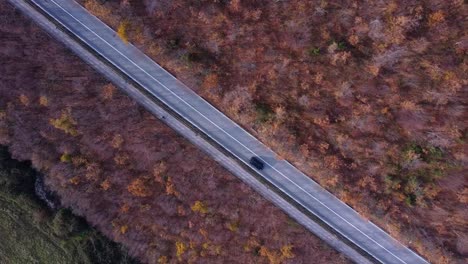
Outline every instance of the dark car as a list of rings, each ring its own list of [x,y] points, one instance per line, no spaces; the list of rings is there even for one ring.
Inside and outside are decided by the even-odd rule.
[[[250,158],[249,163],[259,170],[262,170],[264,167],[264,163],[257,157],[251,157],[251,160]]]

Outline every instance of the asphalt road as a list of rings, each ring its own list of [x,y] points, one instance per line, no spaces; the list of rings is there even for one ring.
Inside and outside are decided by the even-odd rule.
[[[320,186],[286,161],[276,159],[277,155],[247,132],[203,99],[133,46],[122,42],[115,32],[89,13],[74,1],[70,0],[29,0],[52,17],[109,62],[169,107],[180,116],[187,120],[191,125],[208,136],[215,142],[226,150],[238,161],[242,162],[247,166],[251,166],[248,161],[253,155],[258,157],[265,163],[265,168],[261,172],[251,167],[268,182],[306,210],[314,215],[344,238],[367,253],[377,261],[384,263],[428,263],[424,259],[391,237],[375,225],[363,218],[352,209]]]

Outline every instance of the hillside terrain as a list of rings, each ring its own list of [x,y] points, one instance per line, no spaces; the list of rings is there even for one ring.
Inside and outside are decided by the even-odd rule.
[[[110,241],[97,231],[88,226],[84,219],[75,216],[65,208],[58,210],[50,210],[35,194],[35,182],[38,175],[30,166],[29,162],[20,162],[11,159],[6,147],[0,146],[0,238],[0,263],[10,264],[25,263],[50,263],[73,264],[137,264],[138,262],[130,258],[125,251],[117,244]]]
[[[286,215],[146,111],[32,23],[3,1],[0,5],[0,96],[0,144],[7,145],[14,158],[28,161],[44,175],[45,184],[59,196],[63,205],[84,218],[106,236],[128,248],[128,253],[145,263],[309,263],[350,263],[345,257],[332,249]]]
[[[85,7],[116,30],[121,38],[136,45],[222,111],[250,131],[284,158],[290,161],[344,201],[434,263],[464,263],[468,255],[467,219],[467,129],[468,75],[467,60],[468,38],[466,34],[468,9],[465,1],[427,0],[362,1],[344,0],[294,0],[282,1],[260,0],[198,0],[126,0],[118,1],[80,0]]]

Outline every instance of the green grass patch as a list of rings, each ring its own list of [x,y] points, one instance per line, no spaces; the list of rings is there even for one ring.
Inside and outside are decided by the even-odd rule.
[[[28,163],[22,163],[12,160],[4,147],[0,147],[0,263],[16,264],[33,263],[48,263],[111,264],[118,263],[122,264],[139,263],[127,255],[126,251],[119,245],[109,240],[87,224],[85,220],[72,214],[68,209],[62,209],[56,212],[52,212],[35,196],[34,191],[35,172],[30,168]]]

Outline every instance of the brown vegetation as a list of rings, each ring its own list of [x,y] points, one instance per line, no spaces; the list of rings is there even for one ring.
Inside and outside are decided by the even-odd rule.
[[[0,60],[0,143],[8,145],[15,158],[32,161],[34,167],[44,172],[46,184],[58,193],[64,205],[69,206],[108,236],[126,245],[132,254],[149,263],[266,263],[280,261],[290,263],[348,263],[345,258],[327,246],[217,164],[116,89],[91,69],[2,1],[0,7]]]
[[[467,128],[467,69],[466,3],[460,0],[396,1],[304,0],[273,1],[269,0],[193,1],[144,0],[112,1],[82,0],[83,5],[116,29],[120,20],[129,21],[128,38],[228,115],[259,137],[283,157],[291,161],[352,206],[435,263],[457,262],[466,258],[467,248],[459,245],[466,244],[466,212]]]

